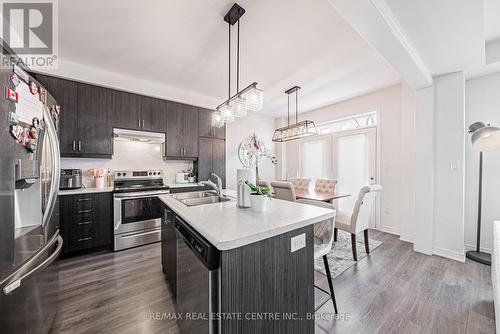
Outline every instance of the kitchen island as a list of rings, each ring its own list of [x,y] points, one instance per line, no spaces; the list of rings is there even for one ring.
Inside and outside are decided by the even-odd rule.
[[[217,332],[234,334],[243,333],[314,333],[314,247],[313,224],[335,216],[334,210],[274,199],[270,200],[267,212],[259,212],[237,208],[235,200],[194,206],[188,206],[171,194],[158,197],[165,205],[165,215],[162,227],[162,262],[167,281],[174,297],[177,312],[203,314],[209,316],[177,320],[182,333],[202,333]],[[185,231],[191,231],[199,242],[186,235]],[[224,190],[225,195],[235,198],[236,193]],[[210,264],[202,263],[207,257],[211,257]]]

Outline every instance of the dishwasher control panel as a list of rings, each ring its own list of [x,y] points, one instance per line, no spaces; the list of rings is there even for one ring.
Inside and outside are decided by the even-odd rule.
[[[175,227],[178,234],[183,240],[186,244],[208,269],[211,270],[217,269],[219,266],[220,251],[214,246],[210,243],[202,236],[188,224],[180,218],[176,216],[175,221]]]

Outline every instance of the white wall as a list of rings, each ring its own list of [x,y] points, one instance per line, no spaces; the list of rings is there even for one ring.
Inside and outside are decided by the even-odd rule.
[[[465,175],[464,171],[465,153],[464,143],[465,137],[465,81],[463,72],[458,72],[434,78],[434,236],[433,253],[462,261],[465,259],[464,244],[464,197]]]
[[[500,73],[486,76],[466,81],[466,113],[465,122],[467,126],[479,120],[500,127]],[[483,173],[483,204],[481,244],[484,251],[491,251],[492,220],[500,220],[500,151],[484,152]],[[466,173],[465,221],[465,244],[468,249],[474,248],[476,244],[476,237],[477,215],[479,159],[478,152],[474,151],[470,143],[470,135],[465,138]]]
[[[61,158],[61,168],[80,168],[85,174],[83,180],[84,185],[90,187],[95,186],[94,180],[86,175],[87,170],[94,168],[105,168],[113,170],[147,169],[154,170],[156,169],[163,170],[164,182],[169,183],[175,183],[175,173],[188,169],[189,162],[184,161],[163,161],[160,144],[151,144],[135,142],[122,142],[114,140],[114,153],[112,159],[73,158]]]
[[[272,142],[272,138],[275,128],[275,118],[260,114],[250,113],[248,115],[231,123],[226,126],[226,188],[236,190],[236,170],[243,167],[238,158],[238,150],[240,142],[246,137],[254,133],[264,142],[266,146],[271,152],[275,152],[274,142]],[[265,180],[276,180],[276,166],[271,163],[269,159],[263,158],[259,168],[259,178]]]
[[[402,112],[408,112],[408,108],[402,109],[402,88],[400,84],[390,87],[305,113],[299,115],[300,119],[311,119],[317,124],[325,123],[330,121],[368,112],[377,111],[379,128],[378,134],[379,142],[380,176],[378,182],[382,185],[383,189],[380,195],[380,224],[381,230],[391,233],[400,234],[401,228],[401,221],[408,218],[409,213],[401,209],[401,202],[405,190],[401,185],[406,176],[406,168],[402,161],[402,154],[407,148],[401,139],[402,133]],[[286,156],[286,145],[285,149],[277,148],[281,160]],[[283,165],[283,170],[278,173],[278,177],[285,177],[288,169]],[[277,119],[276,124],[283,124],[283,119]]]

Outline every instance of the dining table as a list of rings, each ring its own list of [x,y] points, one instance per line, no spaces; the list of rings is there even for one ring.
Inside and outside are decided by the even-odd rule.
[[[303,199],[320,201],[325,202],[330,202],[337,199],[344,198],[350,196],[350,194],[346,194],[331,192],[318,192],[314,190],[295,190],[296,199]]]

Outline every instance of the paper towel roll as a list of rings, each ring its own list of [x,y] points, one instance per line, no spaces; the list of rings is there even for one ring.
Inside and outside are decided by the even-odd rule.
[[[236,184],[239,184],[240,181],[244,182],[247,181],[251,182],[252,184],[256,184],[256,178],[255,169],[237,169],[237,177]],[[239,206],[246,207],[250,207],[251,205],[250,198],[250,194],[251,192],[249,187],[245,185],[244,189],[245,193],[242,197],[244,198],[244,203],[238,203]],[[241,197],[239,193],[240,189],[238,187],[238,198],[242,198]]]

